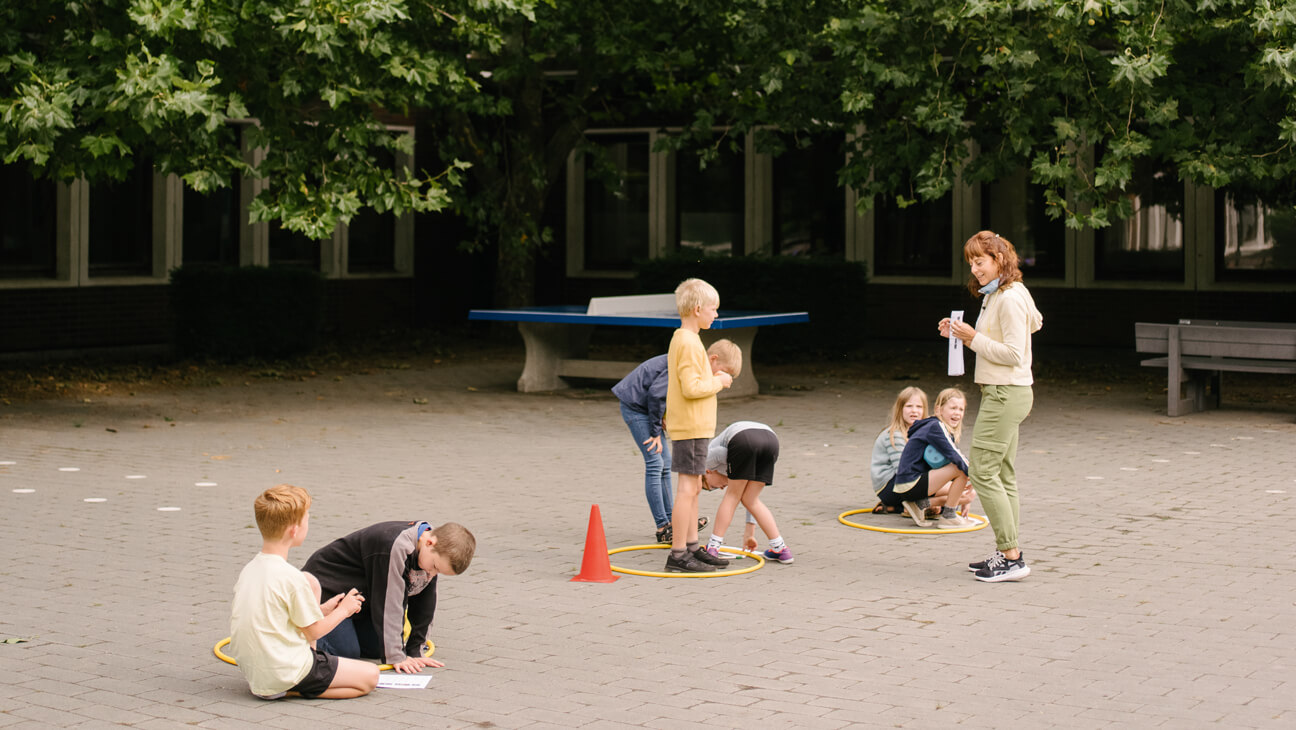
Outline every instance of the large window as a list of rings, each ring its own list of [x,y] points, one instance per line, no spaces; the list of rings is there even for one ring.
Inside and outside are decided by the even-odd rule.
[[[351,219],[348,230],[347,269],[348,273],[376,273],[391,272],[395,270],[396,215],[392,212],[378,213],[371,208],[365,208]]]
[[[647,134],[603,135],[592,138],[597,148],[585,154],[584,215],[584,267],[588,270],[630,270],[634,260],[647,258],[649,254],[649,188],[650,142]]]
[[[837,170],[842,166],[843,158],[840,135],[825,135],[815,139],[813,145],[799,149],[790,137],[785,140],[788,150],[773,159],[773,253],[777,255],[821,255],[843,257],[845,250],[845,226],[846,190],[837,181]]]
[[[0,278],[10,279],[25,278],[53,278],[56,274],[56,219],[57,213],[56,184],[52,181],[34,180],[26,169],[19,165],[0,165],[0,233]]]
[[[301,267],[319,271],[320,267],[320,242],[312,239],[303,234],[286,229],[277,221],[271,221],[269,225],[269,264],[275,265]]]
[[[1220,280],[1281,280],[1290,281],[1296,278],[1296,209],[1290,206],[1271,207],[1255,196],[1242,195],[1220,190],[1215,193],[1216,277]]]
[[[987,229],[997,233],[1011,242],[1017,250],[1022,271],[1029,280],[1038,277],[1062,279],[1066,273],[1066,233],[1064,220],[1048,218],[1043,187],[1031,183],[1024,169],[987,186],[982,198],[982,220]]]
[[[695,155],[686,153],[677,154],[675,199],[676,221],[676,242],[679,247],[697,248],[712,254],[739,255],[743,253],[745,205],[745,169],[743,153],[723,146],[719,158],[711,161],[703,168]]]
[[[234,266],[239,265],[239,237],[243,214],[240,198],[240,176],[234,175],[231,187],[217,189],[204,194],[185,187],[183,194],[183,260],[185,264],[201,263]]]
[[[135,166],[124,181],[95,184],[89,188],[89,277],[124,276],[151,276],[153,272],[153,172],[151,161],[137,158]]]
[[[1171,174],[1158,171],[1144,174],[1136,174],[1128,193],[1134,212],[1129,219],[1114,221],[1109,227],[1095,230],[1095,278],[1109,280],[1148,280],[1183,281],[1185,271],[1184,242],[1184,216],[1185,204],[1184,185]]]
[[[898,207],[890,196],[880,196],[874,208],[874,273],[883,275],[951,276],[952,272],[952,224],[953,206],[949,194],[935,201],[915,203],[904,208]]]

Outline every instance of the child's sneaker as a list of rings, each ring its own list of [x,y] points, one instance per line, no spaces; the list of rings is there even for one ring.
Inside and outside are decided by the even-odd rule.
[[[902,504],[907,515],[912,518],[918,527],[928,527],[931,523],[925,517],[924,510],[917,502],[909,501],[903,501]]]
[[[782,564],[791,564],[794,560],[791,551],[785,545],[780,551],[775,551],[771,549],[767,549],[764,553],[764,557],[769,560],[774,560]]]
[[[683,557],[677,559],[672,555],[668,556],[665,568],[667,572],[697,573],[710,572],[715,572],[715,567],[700,561],[695,557],[696,553],[688,553],[686,552]]]
[[[946,515],[942,513],[935,521],[935,526],[939,529],[961,529],[971,526],[976,523],[969,518],[963,518],[955,513],[951,515]]]
[[[698,549],[692,554],[701,562],[712,566],[721,567],[728,567],[729,561],[721,557],[716,549],[708,547]]]
[[[1020,580],[1030,575],[1030,569],[1022,558],[1015,559],[1008,559],[1000,552],[986,561],[986,566],[973,573],[976,579],[983,582],[999,582]]]

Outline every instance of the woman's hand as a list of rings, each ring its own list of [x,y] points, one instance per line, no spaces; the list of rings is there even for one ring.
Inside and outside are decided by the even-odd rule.
[[[953,320],[948,324],[948,329],[951,334],[961,340],[969,347],[977,332],[974,327],[961,320]]]

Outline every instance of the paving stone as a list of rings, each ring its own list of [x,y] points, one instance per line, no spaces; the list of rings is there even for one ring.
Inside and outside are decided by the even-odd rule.
[[[769,370],[770,394],[721,404],[720,421],[751,419],[774,424],[783,446],[774,484],[763,494],[798,560],[732,578],[679,580],[623,575],[615,584],[576,584],[591,504],[599,503],[609,546],[644,544],[653,536],[641,488],[642,465],[609,396],[600,392],[528,395],[512,392],[519,361],[348,376],[344,382],[267,382],[98,398],[91,404],[16,400],[0,410],[0,461],[0,515],[0,582],[6,589],[0,636],[26,638],[26,644],[0,644],[0,727],[62,727],[347,728],[421,717],[438,727],[677,727],[686,722],[717,727],[837,727],[1278,728],[1296,718],[1291,668],[1296,649],[1296,591],[1289,564],[1296,538],[1284,521],[1296,505],[1296,478],[1276,477],[1259,490],[1247,465],[1264,464],[1268,474],[1296,475],[1296,418],[1271,406],[1235,405],[1174,420],[1159,413],[1165,403],[1122,381],[1094,396],[1091,385],[1042,381],[1021,437],[1022,539],[1033,574],[1020,584],[981,585],[964,568],[993,549],[992,532],[920,537],[856,530],[837,523],[841,511],[872,506],[866,460],[899,384],[888,380],[818,379],[812,391],[787,388],[809,381],[792,370]],[[479,552],[467,573],[441,581],[433,638],[446,665],[423,691],[380,691],[352,702],[262,701],[250,696],[237,669],[214,658],[211,647],[229,632],[229,598],[237,573],[260,546],[250,503],[259,491],[280,481],[306,486],[315,500],[308,542],[289,557],[299,566],[313,549],[366,523],[390,519],[456,520],[478,535]],[[615,555],[618,564],[660,568],[660,550]],[[702,512],[713,517],[720,495],[702,494]],[[899,518],[858,515],[885,525],[904,526]],[[976,417],[975,388],[963,445]],[[948,381],[920,382],[932,394]],[[431,401],[414,408],[414,391]]]

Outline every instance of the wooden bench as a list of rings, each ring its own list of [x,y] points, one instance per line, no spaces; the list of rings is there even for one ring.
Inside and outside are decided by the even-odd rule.
[[[1296,323],[1277,323],[1193,320],[1180,320],[1178,324],[1136,323],[1136,352],[1165,355],[1141,361],[1143,366],[1168,368],[1167,413],[1172,417],[1220,406],[1222,372],[1296,374]]]
[[[526,350],[524,370],[518,381],[518,390],[523,393],[569,388],[563,377],[619,380],[640,363],[588,359],[588,344],[595,326],[622,326],[676,328],[680,325],[673,293],[618,297],[592,298],[588,306],[570,305],[525,307],[513,309],[474,309],[469,312],[469,320],[517,322]],[[810,321],[807,312],[778,313],[722,310],[710,329],[700,332],[705,345],[721,338],[729,338],[743,350],[743,370],[732,386],[721,394],[727,397],[756,395],[760,389],[754,373],[752,352],[758,327]]]

